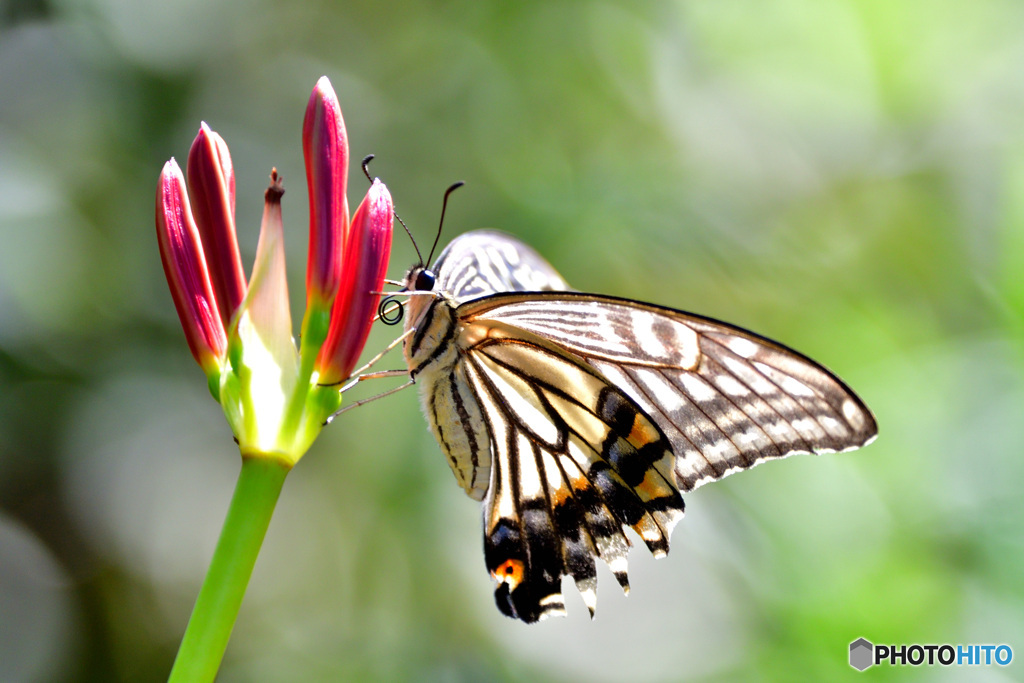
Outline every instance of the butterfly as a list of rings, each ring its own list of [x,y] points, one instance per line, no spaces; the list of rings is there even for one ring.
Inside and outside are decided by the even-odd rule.
[[[430,269],[420,263],[406,274],[407,310],[403,348],[410,379],[419,385],[423,412],[458,482],[470,497],[482,501],[485,561],[495,583],[495,600],[503,614],[529,622],[566,613],[561,578],[571,576],[593,618],[596,606],[596,558],[605,562],[628,593],[626,528],[634,530],[656,558],[668,553],[670,532],[683,516],[682,493],[768,460],[793,454],[848,451],[868,444],[877,434],[876,422],[867,406],[837,377],[807,357],[767,338],[710,318],[632,300],[572,291],[551,265],[525,243],[500,232],[479,229],[454,239]]]

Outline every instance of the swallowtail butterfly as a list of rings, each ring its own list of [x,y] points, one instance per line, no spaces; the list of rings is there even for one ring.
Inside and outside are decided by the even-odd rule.
[[[627,527],[633,530],[657,558],[668,553],[670,532],[683,515],[682,493],[767,460],[795,454],[847,451],[866,445],[876,436],[876,422],[866,405],[837,377],[812,360],[780,344],[737,327],[697,315],[631,300],[571,291],[555,269],[530,247],[503,233],[484,230],[462,234],[447,247],[431,269],[417,265],[404,278],[409,293],[404,352],[410,378],[419,384],[424,412],[456,478],[469,496],[482,501],[486,565],[496,583],[495,598],[503,614],[529,622],[565,613],[560,579],[571,575],[593,617],[596,604],[596,557],[605,562],[627,592]]]

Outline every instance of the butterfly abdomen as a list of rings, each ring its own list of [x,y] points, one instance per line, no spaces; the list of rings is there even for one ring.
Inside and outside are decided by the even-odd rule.
[[[406,343],[405,354],[411,377],[417,380],[420,390],[421,403],[430,428],[442,449],[459,485],[475,500],[482,500],[489,483],[491,458],[488,432],[476,397],[467,379],[464,365],[460,364],[458,344],[452,343],[457,325],[453,309],[445,299],[433,299],[418,317],[416,330]]]
[[[466,380],[464,367],[453,365],[443,369],[439,363],[437,372],[428,371],[421,374],[421,399],[435,435],[460,486],[475,500],[481,500],[489,484],[491,460],[488,432],[472,389]]]

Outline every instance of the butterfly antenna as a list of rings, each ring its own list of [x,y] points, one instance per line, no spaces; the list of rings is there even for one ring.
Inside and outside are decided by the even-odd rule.
[[[405,230],[411,241],[417,254],[418,259],[420,267],[425,265],[420,251],[416,242],[411,233],[411,232],[399,215],[395,212],[394,214],[396,218]]]
[[[370,175],[368,168],[370,162],[375,158],[375,154],[367,154],[361,162],[361,167],[365,176],[366,176],[370,183],[372,184],[374,180]]]
[[[447,188],[444,195],[441,215],[437,232],[428,259],[428,263],[432,258],[433,254],[439,241],[440,236],[442,231],[444,218],[447,204],[450,194],[465,184],[465,181],[458,181]]]
[[[420,266],[424,265],[421,253],[416,242],[407,226],[397,213],[395,211],[394,216],[402,226],[411,240],[418,257]],[[372,185],[374,178],[370,174],[368,170],[369,163],[375,158],[375,155],[369,154],[362,159],[361,166],[364,174]]]

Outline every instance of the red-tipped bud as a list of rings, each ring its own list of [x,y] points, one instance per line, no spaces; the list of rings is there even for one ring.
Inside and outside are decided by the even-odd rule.
[[[180,320],[193,356],[208,375],[218,371],[226,349],[225,328],[215,299],[198,229],[193,219],[184,178],[174,158],[165,164],[159,179],[156,201],[156,230],[164,270]]]
[[[223,324],[227,327],[233,314],[244,298],[247,286],[237,242],[235,222],[235,181],[231,159],[225,141],[203,122],[190,150],[187,165],[188,188],[193,204],[195,220],[209,264],[212,285]]]
[[[312,93],[305,115],[302,139],[309,193],[310,227],[309,251],[307,269],[307,299],[308,303],[321,302],[329,305],[337,293],[341,275],[341,265],[349,218],[346,196],[348,149],[346,131],[339,103],[328,78],[324,76],[320,78]]]
[[[394,211],[391,196],[384,184],[376,179],[353,217],[345,249],[342,280],[332,309],[328,334],[317,361],[320,384],[332,384],[348,378],[366,342],[376,310],[388,263],[390,252]]]

